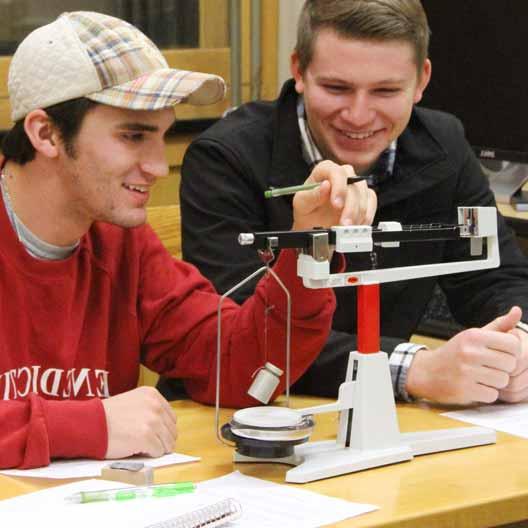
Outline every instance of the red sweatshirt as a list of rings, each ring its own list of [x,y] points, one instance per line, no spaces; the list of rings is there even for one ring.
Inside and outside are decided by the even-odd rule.
[[[101,399],[136,388],[140,363],[161,374],[185,379],[186,388],[192,399],[211,404],[215,396],[217,317],[218,296],[209,282],[192,265],[171,258],[149,226],[127,229],[96,222],[71,256],[63,261],[46,261],[33,258],[19,242],[7,216],[0,196],[0,468],[19,467],[26,468],[46,465],[54,457],[81,457],[104,458],[107,447],[106,421]],[[227,406],[245,406],[259,404],[246,394],[253,372],[268,360],[284,369],[285,360],[285,301],[283,292],[273,279],[263,278],[254,293],[241,307],[226,298],[222,312],[222,380],[221,404]],[[335,302],[332,290],[306,290],[296,276],[295,254],[283,250],[274,268],[292,294],[292,383],[304,372],[320,351],[329,333]],[[269,313],[267,339],[264,332],[264,308],[266,301],[275,308]]]

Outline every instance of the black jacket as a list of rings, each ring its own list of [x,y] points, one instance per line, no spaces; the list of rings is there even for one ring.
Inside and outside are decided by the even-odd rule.
[[[269,188],[303,183],[310,171],[303,158],[296,113],[297,96],[289,80],[276,101],[249,103],[223,118],[194,141],[185,155],[182,171],[181,200],[184,259],[194,263],[223,293],[262,264],[253,248],[238,246],[237,237],[240,232],[288,229],[292,226],[292,196],[265,200],[264,191]],[[495,205],[494,198],[478,162],[466,140],[461,122],[448,114],[415,106],[408,127],[399,138],[394,176],[378,189],[378,209],[374,223],[395,219],[403,224],[456,223],[457,205]],[[458,322],[466,326],[482,326],[517,303],[528,313],[528,262],[519,250],[513,234],[499,214],[501,266],[497,269],[439,277],[438,282],[447,296],[449,306]],[[300,392],[334,396],[345,374],[348,352],[355,349],[356,317],[356,288],[336,288],[338,306],[334,318],[334,331],[322,354],[296,386]],[[383,284],[381,288],[381,319],[382,349],[390,353],[398,343],[408,340],[422,316],[437,279],[426,278]],[[468,242],[409,243],[398,249],[377,250],[378,267],[390,267],[468,258]],[[359,259],[356,255],[350,269],[371,266],[370,255]],[[254,284],[249,284],[233,297],[241,303],[253,290]]]

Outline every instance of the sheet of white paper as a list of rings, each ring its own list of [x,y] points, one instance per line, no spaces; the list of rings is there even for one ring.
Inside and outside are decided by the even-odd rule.
[[[236,498],[242,505],[242,518],[229,524],[229,528],[315,528],[378,509],[374,506],[354,503],[329,497],[298,488],[271,483],[235,472],[219,478],[199,483],[195,493],[163,498],[140,499],[121,502],[114,501],[84,504],[70,504],[65,501],[66,497],[78,491],[110,489],[117,487],[115,482],[91,479],[60,486],[6,500],[0,502],[0,517],[3,526],[15,526],[19,528],[34,528],[38,526],[52,526],[56,528],[92,528],[96,526],[125,526],[129,528],[143,528],[151,524],[172,519],[183,513],[211,504],[228,497]]]
[[[201,483],[201,488],[210,492],[218,492],[238,499],[242,505],[243,517],[232,525],[238,528],[288,528],[314,528],[334,523],[378,509],[377,506],[350,502],[340,499],[330,497],[299,488],[277,484],[263,480],[242,475],[238,471],[227,475]]]
[[[487,427],[525,438],[528,438],[528,403],[518,403],[516,404],[501,404],[485,405],[464,410],[443,413],[443,415],[479,426]]]
[[[104,461],[85,459],[74,459],[70,460],[62,460],[54,461],[48,466],[40,468],[23,470],[0,470],[0,473],[10,476],[33,477],[55,479],[59,479],[82,478],[100,476],[102,468],[115,461],[113,460],[104,460]],[[196,461],[201,458],[176,453],[172,453],[158,458],[142,457],[134,457],[126,459],[127,461],[142,462],[152,467],[159,467]]]
[[[218,501],[217,497],[205,493],[197,492],[170,497],[141,499],[125,501],[114,501],[80,504],[70,504],[64,499],[77,491],[101,490],[116,488],[116,482],[92,479],[50,488],[11,499],[0,501],[0,512],[1,526],[13,526],[19,528],[35,528],[40,526],[58,528],[80,528],[111,527],[144,528],[152,524],[172,519],[179,515]],[[125,484],[118,487],[130,487]]]

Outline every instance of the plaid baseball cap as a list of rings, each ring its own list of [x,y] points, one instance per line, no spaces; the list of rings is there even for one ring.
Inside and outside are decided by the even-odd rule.
[[[43,108],[79,97],[85,97],[94,101],[112,106],[137,110],[156,110],[173,106],[182,102],[197,105],[211,104],[222,99],[225,94],[225,83],[219,76],[170,68],[162,54],[149,38],[132,25],[120,19],[100,13],[85,11],[65,12],[54,21],[31,32],[18,47],[11,61],[8,77],[8,89],[10,100],[12,121],[18,121],[34,109]]]

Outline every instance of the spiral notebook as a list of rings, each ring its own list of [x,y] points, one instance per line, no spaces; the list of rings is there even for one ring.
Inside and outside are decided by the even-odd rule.
[[[230,522],[240,518],[242,510],[239,502],[231,498],[228,498],[213,504],[199,508],[195,510],[164,521],[149,525],[145,528],[212,528],[224,526]]]

